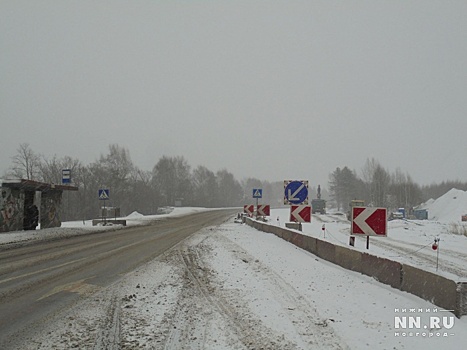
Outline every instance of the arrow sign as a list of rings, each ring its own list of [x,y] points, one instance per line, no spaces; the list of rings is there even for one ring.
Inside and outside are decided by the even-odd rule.
[[[291,205],[290,221],[295,222],[311,222],[311,206],[305,205]]]
[[[258,205],[257,208],[257,215],[260,216],[270,216],[270,205]]]
[[[371,236],[378,236],[387,237],[387,208],[354,207],[352,209],[352,213],[351,234]]]
[[[301,204],[308,204],[308,180],[300,181],[289,181],[285,180],[284,183],[284,204],[296,205]]]
[[[252,216],[254,212],[254,205],[244,205],[244,214],[245,212],[248,216]]]

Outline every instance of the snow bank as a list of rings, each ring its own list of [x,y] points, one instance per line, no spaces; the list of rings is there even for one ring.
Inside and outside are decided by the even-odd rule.
[[[428,210],[429,219],[446,223],[461,221],[461,216],[467,214],[467,192],[453,188],[442,196],[434,201],[425,203],[422,207]]]
[[[145,215],[138,213],[140,212],[135,211],[133,212],[126,217],[129,218],[139,218],[144,216]]]
[[[62,222],[62,226],[57,228],[40,229],[29,231],[16,231],[0,233],[0,245],[13,244],[24,244],[27,242],[42,240],[51,240],[86,234],[108,230],[112,230],[123,229],[123,226],[118,225],[100,226],[92,226],[92,220],[84,220],[80,221],[74,221]],[[145,216],[135,211],[125,217],[119,218],[126,220],[128,226],[134,226],[147,224],[149,222],[163,219],[169,217],[177,217],[214,209],[210,209],[199,207],[185,207],[181,208],[176,208],[168,214],[156,215],[151,215]]]

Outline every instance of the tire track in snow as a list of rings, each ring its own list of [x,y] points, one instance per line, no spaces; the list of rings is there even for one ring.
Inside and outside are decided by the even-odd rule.
[[[257,260],[245,251],[238,245],[224,236],[218,234],[211,236],[205,242],[203,249],[200,249],[200,245],[196,246],[198,260],[204,259],[208,259],[207,254],[198,254],[199,250],[206,251],[215,251],[225,246],[235,256],[237,261],[253,273],[255,279],[262,282],[266,288],[273,292],[275,300],[282,305],[282,311],[290,321],[299,337],[301,341],[298,344],[291,340],[286,338],[288,334],[281,334],[281,340],[277,340],[272,344],[264,348],[279,349],[308,349],[312,348],[333,349],[347,349],[348,347],[339,338],[331,326],[332,320],[321,319],[318,314],[315,308],[296,290],[279,275]],[[262,331],[261,334],[274,333],[274,330],[268,328],[267,332]],[[223,299],[232,302],[228,299],[233,297],[236,293],[231,294]],[[212,244],[216,244],[216,239],[221,247],[212,248]],[[211,262],[210,267],[215,270],[216,268]],[[248,290],[247,293],[256,293],[252,290]],[[268,327],[264,322],[261,327]],[[218,290],[217,294],[221,294]]]
[[[120,309],[121,307],[119,299],[114,295],[112,297],[106,314],[99,329],[93,349],[96,350],[104,349],[111,350],[120,350]]]
[[[231,305],[228,300],[217,294],[210,284],[209,279],[209,271],[203,264],[199,251],[200,247],[198,246],[185,247],[179,251],[181,261],[184,263],[187,273],[195,288],[204,301],[211,310],[211,312],[219,314],[225,321],[229,327],[228,327],[234,338],[237,338],[243,345],[246,349],[272,349],[267,338],[261,333],[254,332],[249,325],[244,323],[244,321],[237,311]],[[235,343],[236,339],[232,339],[232,342]]]

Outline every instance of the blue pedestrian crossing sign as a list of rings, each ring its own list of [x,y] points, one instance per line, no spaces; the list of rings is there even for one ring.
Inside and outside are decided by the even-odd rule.
[[[99,200],[108,200],[110,198],[109,195],[109,189],[100,189],[99,188],[98,193]]]
[[[262,198],[262,189],[253,189],[253,198]]]
[[[298,204],[308,205],[308,180],[297,180],[293,181],[285,180],[284,183],[284,204],[293,205],[300,205]]]

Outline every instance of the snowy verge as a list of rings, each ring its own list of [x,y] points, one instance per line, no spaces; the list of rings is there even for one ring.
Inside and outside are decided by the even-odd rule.
[[[153,261],[126,275],[121,280],[85,299],[74,308],[61,315],[36,337],[28,340],[25,349],[111,348],[130,349],[272,349],[276,350],[313,349],[411,349],[415,350],[446,349],[459,349],[459,345],[467,343],[467,320],[452,318],[452,314],[442,313],[432,304],[419,298],[384,285],[369,277],[340,268],[296,247],[273,235],[258,231],[245,225],[230,222],[217,227],[205,228]],[[396,321],[396,317],[421,317],[421,329],[402,329]],[[448,317],[442,328],[422,328],[432,318]]]
[[[0,247],[7,247],[18,246],[39,241],[43,241],[59,239],[75,236],[89,234],[97,232],[124,229],[123,225],[114,225],[110,224],[106,226],[99,225],[93,226],[91,220],[86,220],[82,221],[74,221],[62,222],[62,226],[55,228],[39,229],[31,231],[17,231],[0,233]],[[176,217],[188,215],[203,211],[214,210],[209,208],[187,207],[182,208],[174,208],[169,214],[151,215],[143,215],[137,212],[133,212],[129,216],[117,218],[126,220],[127,226],[147,225],[155,221],[171,217]]]

